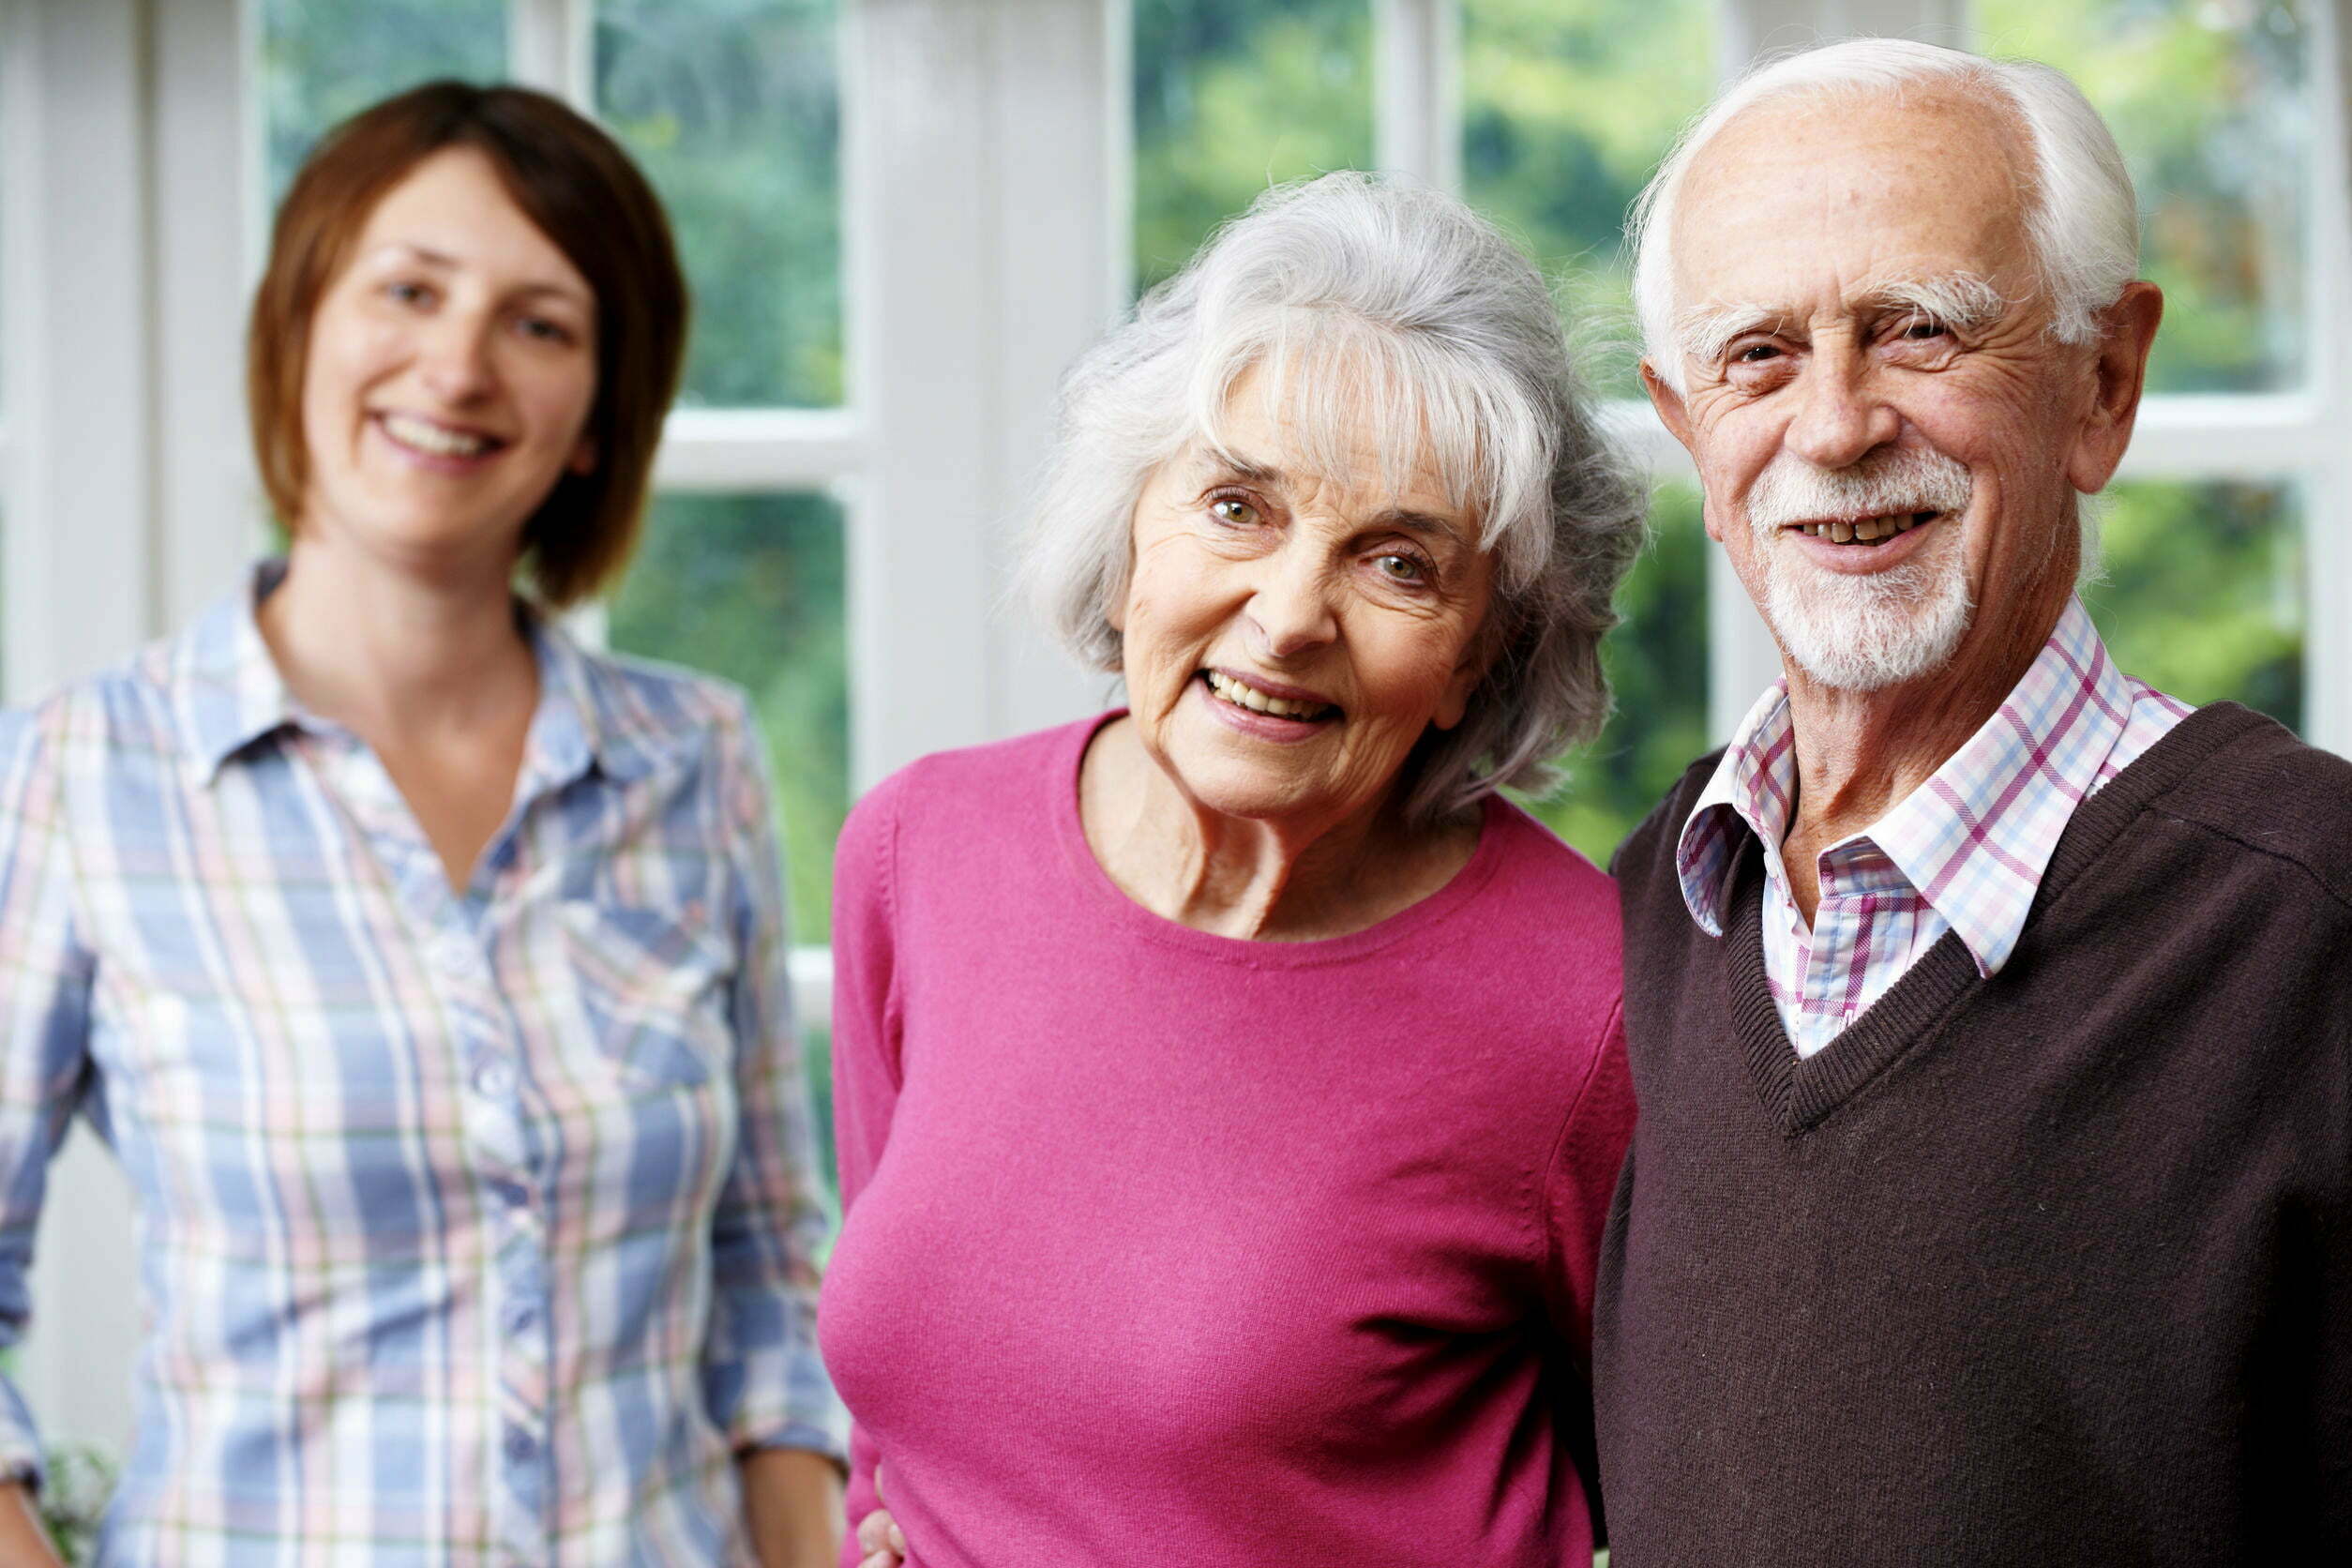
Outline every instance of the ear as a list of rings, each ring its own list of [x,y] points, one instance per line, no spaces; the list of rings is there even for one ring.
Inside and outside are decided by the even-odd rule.
[[[2157,285],[2143,279],[2129,283],[2115,303],[2098,315],[2101,335],[2095,345],[2093,400],[2068,457],[2068,479],[2083,493],[2097,493],[2113,475],[2130,442],[2143,390],[2149,352],[2163,313],[2163,296]]]
[[[1639,371],[1643,385],[1654,410],[1675,439],[1696,459],[1687,407],[1681,394],[1667,384],[1657,369],[1653,361],[1646,357],[1640,362]],[[1702,520],[1708,536],[1720,542],[1722,536],[1716,525],[1711,509],[1702,509]]]
[[[598,454],[595,442],[583,437],[577,445],[566,463],[566,469],[573,474],[584,476],[595,472],[598,461]]]
[[[1639,364],[1640,378],[1651,403],[1663,422],[1680,444],[1687,450],[1691,448],[1690,422],[1682,395],[1666,383],[1651,359],[1645,357]]]

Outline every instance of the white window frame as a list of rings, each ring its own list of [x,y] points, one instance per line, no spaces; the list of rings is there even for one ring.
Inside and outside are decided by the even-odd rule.
[[[849,400],[835,411],[682,410],[671,418],[655,472],[661,491],[828,490],[844,502],[849,550],[852,787],[861,789],[923,752],[1033,729],[1098,707],[1111,682],[1070,668],[1003,598],[1012,535],[1063,367],[1125,306],[1131,269],[1131,22],[1127,0],[842,0],[843,229]],[[185,621],[242,570],[261,511],[242,416],[242,310],[258,253],[261,150],[246,109],[250,0],[0,0],[0,507],[6,583],[0,627],[8,698],[20,702]],[[2123,478],[2300,477],[2306,563],[2306,735],[2352,753],[2352,183],[2344,117],[2352,53],[2337,6],[2311,4],[2316,100],[2304,313],[2313,370],[2302,391],[2263,398],[2149,398]],[[137,1331],[127,1198],[112,1163],[78,1138],[55,1174],[34,1299],[49,1332],[33,1339],[23,1381],[53,1434],[123,1440],[129,1419],[123,1380],[84,1370],[125,1365]],[[1460,181],[1456,0],[1367,0],[1374,11],[1379,160],[1451,188]],[[1717,0],[1720,68],[1729,75],[1759,50],[1861,31],[1968,41],[1966,0]],[[1778,668],[1772,644],[1718,552],[1710,552],[1710,719],[1720,739]],[[517,77],[584,103],[591,79],[586,0],[511,0],[510,59]],[[1688,479],[1689,461],[1643,404],[1626,402],[1606,417],[1656,478]],[[821,948],[795,956],[795,987],[807,1015],[823,1016],[829,966]]]

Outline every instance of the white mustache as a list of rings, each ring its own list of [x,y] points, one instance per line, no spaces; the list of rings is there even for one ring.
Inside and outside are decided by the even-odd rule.
[[[1972,493],[1972,479],[1966,466],[1943,454],[1925,449],[1896,447],[1877,449],[1851,467],[1834,470],[1820,469],[1783,450],[1751,486],[1745,505],[1751,525],[1761,534],[1795,523],[1923,512],[1958,512],[1967,506]]]

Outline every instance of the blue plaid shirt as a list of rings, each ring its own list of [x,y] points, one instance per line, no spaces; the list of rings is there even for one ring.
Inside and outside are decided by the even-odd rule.
[[[104,1563],[227,1565],[705,1564],[744,1560],[736,1455],[767,1444],[838,1452],[844,1423],[815,1349],[815,1259],[824,1230],[786,980],[787,932],[761,756],[741,695],[713,681],[585,654],[550,625],[533,627],[541,687],[511,812],[460,895],[372,751],[292,700],[239,594],[128,666],[0,720],[0,1343],[19,1335],[47,1162],[78,1111],[112,1144],[136,1189],[149,1337],[134,1370],[137,1432],[98,1555]],[[38,1440],[15,1392],[0,1388],[0,1463],[37,1474]]]

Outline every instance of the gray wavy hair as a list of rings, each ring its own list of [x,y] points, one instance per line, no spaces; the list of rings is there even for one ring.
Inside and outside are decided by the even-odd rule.
[[[1611,707],[1598,641],[1617,621],[1612,596],[1643,543],[1645,497],[1600,425],[1569,357],[1558,310],[1540,273],[1510,239],[1455,198],[1409,181],[1343,171],[1265,192],[1074,366],[1061,388],[1058,438],[1044,474],[1024,550],[1019,584],[1068,647],[1092,668],[1118,671],[1122,640],[1108,616],[1127,587],[1133,510],[1153,472],[1199,440],[1221,450],[1227,398],[1246,371],[1260,371],[1304,455],[1330,474],[1350,468],[1361,421],[1368,420],[1392,490],[1424,459],[1456,505],[1473,514],[1496,570],[1486,626],[1490,661],[1461,724],[1424,737],[1413,762],[1407,817],[1422,824],[1452,817],[1503,785],[1540,792],[1556,780],[1548,760],[1598,732]]]

